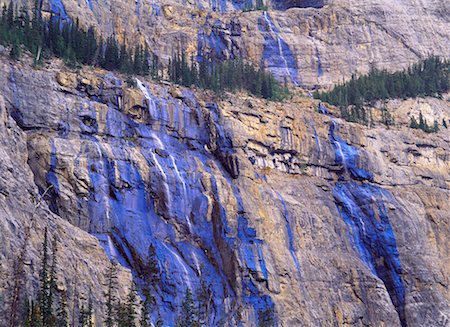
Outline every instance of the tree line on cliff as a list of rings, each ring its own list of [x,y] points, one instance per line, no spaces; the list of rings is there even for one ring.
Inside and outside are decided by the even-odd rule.
[[[257,69],[252,65],[240,59],[218,61],[205,56],[197,63],[192,56],[189,61],[184,51],[180,51],[172,56],[169,62],[168,73],[169,78],[172,82],[189,87],[193,85],[201,88],[213,90],[216,93],[224,91],[235,92],[241,90],[245,90],[256,96],[277,101],[281,100],[289,94],[287,88],[282,86],[271,74],[263,69]]]
[[[9,327],[66,327],[70,326],[87,327],[93,327],[95,312],[104,311],[104,318],[100,325],[107,327],[162,327],[164,322],[151,290],[155,288],[160,280],[160,273],[154,246],[150,245],[149,250],[149,259],[142,271],[140,280],[142,296],[138,296],[136,285],[132,281],[129,291],[124,300],[120,300],[118,296],[118,270],[116,261],[111,262],[105,273],[104,296],[104,303],[99,306],[93,303],[91,294],[83,295],[79,292],[79,281],[74,281],[72,289],[68,289],[62,280],[58,280],[58,243],[55,237],[51,242],[47,229],[45,229],[40,255],[39,280],[39,286],[34,294],[30,294],[26,291],[25,282],[31,276],[26,276],[25,263],[29,237],[26,237],[22,247],[15,261],[12,274],[4,298],[0,299],[5,315],[3,322]],[[209,317],[211,310],[212,293],[211,288],[202,278],[200,285],[195,294],[187,287],[176,318],[176,327],[197,327],[209,325]]]
[[[358,106],[365,104],[372,104],[379,100],[393,99],[398,98],[402,99],[428,96],[439,97],[450,90],[449,71],[450,73],[450,61],[436,56],[432,56],[415,64],[404,70],[392,73],[385,70],[372,69],[369,73],[358,77],[354,74],[348,82],[336,85],[331,91],[321,92],[316,92],[315,97],[336,106],[347,107],[351,105]]]
[[[55,57],[62,58],[67,65],[74,68],[80,65],[87,65],[98,66],[111,71],[118,71],[130,75],[149,75],[156,80],[166,77],[171,81],[188,87],[195,86],[216,92],[245,90],[256,96],[274,100],[280,100],[287,96],[288,92],[269,72],[256,68],[242,60],[232,60],[222,61],[205,58],[199,62],[187,60],[184,51],[174,52],[166,70],[157,56],[150,53],[149,47],[138,44],[131,48],[124,43],[119,43],[113,35],[103,39],[92,26],[86,30],[80,26],[78,19],[74,21],[51,13],[49,19],[43,19],[40,6],[41,2],[36,0],[31,18],[26,4],[18,10],[12,1],[2,9],[0,19],[0,43],[11,47],[10,55],[15,61],[20,58],[22,51],[26,50],[32,54],[36,65],[40,64],[47,58]]]
[[[450,82],[449,78],[450,66],[450,61],[436,56],[431,56],[401,71],[391,73],[385,70],[372,69],[369,73],[358,77],[355,75],[347,82],[339,84],[329,91],[319,92],[314,92],[314,97],[323,101],[339,107],[341,110],[341,116],[348,121],[357,122],[367,124],[370,119],[370,113],[368,113],[364,106],[367,105],[373,106],[377,101],[386,101],[390,99],[402,99],[431,96],[432,97],[440,97],[450,90]],[[424,120],[422,123],[412,120],[410,126],[413,128],[420,128],[427,132],[434,132],[438,130],[435,122],[432,127],[428,127]],[[444,121],[442,126],[446,127],[446,122]],[[386,122],[390,122],[388,116]]]

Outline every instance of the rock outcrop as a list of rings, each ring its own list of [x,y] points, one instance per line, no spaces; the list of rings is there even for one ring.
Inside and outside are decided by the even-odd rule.
[[[309,88],[318,87],[328,87],[350,78],[352,74],[368,72],[372,67],[393,70],[404,68],[432,54],[448,57],[450,46],[448,17],[450,13],[449,2],[433,0],[419,1],[364,0],[359,2],[344,0],[316,1],[267,1],[269,11],[254,10],[246,11],[250,8],[258,8],[257,1],[231,1],[227,0],[197,1],[156,0],[151,2],[130,0],[98,1],[49,0],[43,2],[43,9],[67,19],[78,17],[83,26],[96,26],[103,36],[113,34],[119,39],[133,45],[137,42],[146,42],[151,50],[166,64],[173,53],[183,49],[190,55],[198,57],[209,55],[223,59],[242,57],[269,68],[281,80]],[[29,8],[35,3],[30,1]]]
[[[21,235],[34,209],[33,200],[50,187],[35,219],[37,226],[30,257],[36,258],[42,229],[48,224],[62,245],[66,280],[81,279],[101,303],[101,274],[107,265],[106,254],[134,273],[134,280],[140,285],[145,282],[150,246],[154,247],[161,280],[151,288],[166,323],[172,325],[186,288],[198,289],[204,281],[209,287],[211,324],[256,326],[261,317],[272,317],[279,326],[445,326],[450,321],[449,256],[450,139],[447,130],[425,135],[422,131],[408,129],[409,115],[421,110],[431,118],[450,118],[450,109],[447,100],[427,99],[388,103],[397,124],[389,129],[376,122],[371,128],[342,121],[331,106],[325,115],[317,112],[318,102],[297,95],[283,103],[269,102],[243,95],[229,95],[215,101],[213,94],[136,80],[136,88],[128,86],[121,77],[101,70],[68,72],[56,62],[37,71],[23,64],[12,64],[2,59],[0,63],[0,94],[4,99],[1,128],[2,174],[0,187],[2,239],[7,245],[0,254],[10,261],[21,245]]]

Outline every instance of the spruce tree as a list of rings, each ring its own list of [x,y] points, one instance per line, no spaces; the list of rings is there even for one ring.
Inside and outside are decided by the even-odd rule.
[[[117,300],[116,296],[117,278],[117,267],[115,262],[111,260],[110,266],[108,267],[106,279],[107,279],[107,285],[106,283],[107,290],[105,294],[106,302],[106,315],[104,323],[106,327],[114,327],[115,316],[116,300]]]
[[[197,297],[196,295],[198,305],[197,314],[197,319],[200,325],[209,325],[209,320],[208,322],[210,306],[212,299],[212,293],[210,285],[208,285],[202,276],[200,279],[200,286],[197,292]]]
[[[412,116],[410,120],[410,128],[417,129],[419,128],[419,126],[414,116]]]
[[[68,311],[67,304],[67,296],[66,294],[63,290],[59,295],[59,300],[58,307],[56,315],[56,327],[67,327],[69,323]]]
[[[136,325],[136,321],[137,315],[136,311],[137,303],[137,297],[135,285],[133,281],[132,280],[130,287],[130,289],[125,302],[124,304],[124,308],[125,318],[123,324],[124,325],[119,327],[135,327]]]
[[[447,129],[447,123],[444,117],[442,120],[442,126]]]
[[[42,320],[42,315],[41,313],[39,304],[32,301],[31,302],[27,314],[26,318],[24,322],[24,327],[45,327]]]
[[[437,120],[434,120],[433,129],[432,127],[432,132],[436,132],[435,133],[439,131],[439,128]]]
[[[21,47],[19,41],[15,35],[14,38],[12,42],[12,47],[10,53],[10,55],[11,59],[16,60],[16,61],[20,59],[21,53]]]
[[[188,287],[185,294],[184,298],[182,302],[181,311],[178,317],[177,322],[177,327],[194,327],[199,326],[199,324],[195,317],[197,316],[196,312],[194,299],[191,291],[189,287]]]
[[[50,268],[49,263],[50,258],[49,251],[48,233],[47,228],[45,228],[44,235],[44,239],[42,245],[41,267],[40,272],[40,288],[38,296],[39,301],[40,311],[42,315],[42,319],[44,326],[47,326],[49,322],[51,313],[51,309],[49,309],[50,289],[51,288],[49,276],[49,272]]]

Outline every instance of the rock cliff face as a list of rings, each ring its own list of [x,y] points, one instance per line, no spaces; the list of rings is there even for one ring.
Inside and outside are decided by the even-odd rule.
[[[296,96],[288,102],[272,103],[242,95],[230,95],[214,102],[211,94],[138,80],[135,87],[128,86],[121,77],[101,70],[69,72],[57,62],[36,71],[25,63],[13,64],[0,59],[1,157],[0,188],[2,240],[7,246],[1,250],[2,269],[8,271],[12,258],[21,246],[25,226],[35,216],[29,270],[35,273],[37,252],[43,227],[47,225],[59,236],[65,281],[82,280],[85,293],[90,288],[97,303],[104,301],[101,287],[108,256],[116,258],[124,269],[129,269],[138,283],[145,281],[150,245],[155,247],[161,278],[152,290],[167,325],[172,325],[186,288],[197,289],[203,281],[209,285],[211,326],[220,324],[256,326],[262,317],[272,315],[278,326],[447,326],[450,320],[449,266],[450,150],[448,129],[431,135],[407,128],[409,116],[421,111],[430,119],[450,118],[449,101],[430,99],[389,102],[396,124],[390,130],[377,123],[370,128],[341,121],[332,107],[317,111],[318,104],[312,100]],[[35,210],[35,203],[49,186],[41,205]],[[119,285],[129,285],[125,270]],[[96,323],[101,326],[102,313],[98,312]]]
[[[346,0],[314,1],[282,1],[276,0],[264,2],[270,11],[242,11],[247,8],[257,8],[257,1],[220,0],[206,1],[143,0],[85,1],[61,0],[43,0],[43,11],[54,13],[66,19],[77,17],[84,26],[95,25],[103,35],[115,34],[118,39],[133,44],[138,41],[147,43],[152,51],[166,64],[172,53],[185,49],[189,55],[201,57],[207,54],[221,58],[244,57],[269,68],[280,79],[309,88],[317,86],[328,87],[350,77],[353,73],[365,73],[372,67],[398,70],[432,54],[446,56],[450,53],[449,24],[450,6],[447,1],[429,0],[406,0],[402,1],[378,0],[350,1]],[[29,7],[34,4],[30,0]]]
[[[217,98],[213,94],[137,79],[129,85],[122,76],[101,70],[70,71],[56,60],[37,70],[26,61],[11,63],[0,53],[0,238],[0,272],[10,277],[17,255],[26,244],[26,290],[37,289],[38,257],[45,226],[57,238],[60,262],[60,289],[67,289],[71,309],[90,298],[96,307],[95,324],[102,327],[105,273],[112,257],[120,262],[119,295],[124,296],[132,278],[141,286],[145,283],[153,246],[160,276],[152,290],[167,326],[173,326],[184,292],[208,284],[210,326],[256,326],[271,315],[277,326],[448,326],[450,322],[450,221],[450,134],[446,128],[433,135],[407,128],[411,116],[422,113],[428,121],[450,119],[449,100],[427,99],[392,100],[387,104],[396,124],[388,129],[379,123],[382,114],[375,108],[371,110],[375,125],[368,127],[342,121],[334,108],[321,106],[309,98],[297,96],[282,103],[268,102],[241,94]],[[90,0],[43,0],[43,10],[69,20],[78,17],[84,26],[93,24],[105,35],[115,34],[117,38],[130,44],[144,41],[163,62],[181,48],[199,60],[209,55],[222,59],[243,57],[268,68],[279,80],[291,83],[293,87],[327,87],[373,67],[397,70],[432,53],[447,56],[450,52],[449,22],[450,8],[447,1],[419,0],[389,1],[385,0],[273,1],[262,3],[269,11],[251,10],[261,5],[260,1]],[[10,279],[0,280],[0,300],[7,301]],[[2,304],[1,315],[7,314],[8,306]]]

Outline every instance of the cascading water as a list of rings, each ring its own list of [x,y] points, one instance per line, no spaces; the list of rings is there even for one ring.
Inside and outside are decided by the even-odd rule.
[[[296,61],[294,55],[285,41],[280,37],[279,33],[267,11],[264,11],[262,17],[259,22],[259,29],[263,34],[265,41],[263,55],[263,60],[267,62],[270,69],[274,75],[280,79],[283,78],[288,77],[295,86],[299,85]]]
[[[91,0],[85,0],[86,5],[87,5],[92,12],[93,9]]]
[[[359,167],[360,163],[358,150],[344,141],[336,134],[338,125],[332,118],[329,131],[329,138],[335,150],[335,163],[344,166],[344,171],[333,190],[333,194],[340,214],[347,226],[353,244],[359,254],[361,259],[373,274],[382,280],[398,313],[402,326],[406,326],[404,309],[405,303],[405,287],[401,276],[402,270],[399,254],[397,249],[395,237],[384,202],[388,200],[395,201],[389,192],[369,183],[374,178],[371,173]]]

